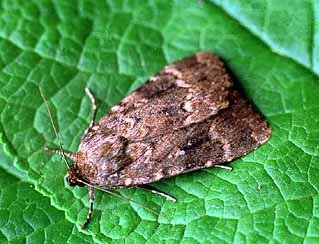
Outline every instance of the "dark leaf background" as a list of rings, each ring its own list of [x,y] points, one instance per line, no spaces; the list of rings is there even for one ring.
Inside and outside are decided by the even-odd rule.
[[[319,243],[319,151],[318,147],[319,137],[319,2],[314,0],[222,0],[203,1],[175,0],[53,1],[1,0],[0,6],[0,242],[19,243],[125,243],[159,243]],[[272,139],[257,150],[233,163],[234,171],[230,173],[221,169],[208,169],[166,180],[154,185],[160,189],[176,196],[179,201],[174,203],[142,191],[127,189],[118,192],[161,212],[159,217],[131,202],[127,202],[97,191],[94,219],[87,230],[82,231],[80,227],[86,216],[88,204],[86,189],[71,188],[65,183],[66,168],[59,156],[53,156],[41,150],[44,145],[56,146],[57,142],[38,88],[42,88],[47,97],[65,148],[76,152],[81,136],[89,122],[91,113],[90,102],[83,92],[86,85],[96,93],[99,105],[99,118],[123,97],[166,64],[201,50],[210,50],[222,57],[242,87],[246,95],[266,117],[273,129]]]

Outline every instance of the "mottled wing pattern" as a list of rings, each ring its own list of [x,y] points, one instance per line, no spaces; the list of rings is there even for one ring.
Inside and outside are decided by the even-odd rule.
[[[77,156],[76,165],[80,175],[90,182],[99,182],[100,178],[106,178],[115,173],[120,171],[133,162],[141,155],[149,152],[149,146],[142,147],[143,140],[147,146],[151,141],[145,142],[152,137],[158,139],[161,135],[170,134],[174,131],[204,120],[215,114],[220,110],[228,106],[228,98],[229,90],[232,85],[231,80],[225,69],[223,64],[218,57],[208,52],[202,52],[190,57],[166,66],[156,75],[152,77],[144,84],[131,94],[125,98],[100,120],[98,124],[85,134],[81,141]],[[125,153],[127,147],[135,153]],[[137,148],[135,142],[141,142]]]
[[[79,149],[77,153],[76,168],[79,174],[85,180],[91,183],[100,185],[101,183],[100,179],[108,178],[109,176],[118,172],[133,162],[129,154],[127,154],[126,150],[129,143],[126,138],[116,134],[110,134],[105,131],[99,130],[95,127],[86,134],[82,140]]]
[[[174,63],[167,66],[156,75],[152,77],[143,85],[127,97],[119,104],[111,109],[113,110],[98,122],[102,130],[108,130],[121,135],[131,141],[141,141],[156,136],[169,133],[174,130],[202,121],[217,113],[221,109],[225,108],[229,105],[227,98],[232,82],[224,67],[223,63],[215,56],[208,52],[200,52],[193,56]]]
[[[163,178],[169,177],[203,168],[211,167],[217,164],[224,164],[248,153],[267,141],[272,131],[258,113],[253,111],[252,107],[246,102],[237,91],[232,91],[229,97],[230,104],[228,108],[221,111],[216,115],[204,121],[189,126],[155,138],[141,142],[133,143],[128,146],[127,153],[133,158],[133,162],[122,170],[104,179],[104,185],[115,186],[115,187],[139,185],[157,181]]]
[[[223,63],[213,54],[206,52],[200,52],[193,56],[174,63],[167,66],[121,102],[118,106],[113,107],[111,112],[104,116],[97,125],[90,129],[83,137],[77,154],[76,167],[81,177],[91,183],[110,188],[125,187],[145,184],[176,175],[202,168],[210,167],[217,164],[223,164],[248,153],[266,141],[270,136],[271,131],[266,122],[251,107],[232,86],[232,82],[224,67]]]

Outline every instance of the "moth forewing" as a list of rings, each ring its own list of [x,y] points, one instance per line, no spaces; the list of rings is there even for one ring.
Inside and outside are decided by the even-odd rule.
[[[222,61],[216,56],[209,52],[200,52],[192,56],[168,65],[115,106],[96,124],[94,120],[96,113],[95,99],[90,90],[86,89],[87,94],[91,100],[93,109],[93,118],[81,141],[80,146],[74,158],[74,164],[69,167],[68,182],[72,185],[89,185],[90,209],[84,228],[89,222],[93,212],[93,187],[100,189],[115,189],[123,187],[137,187],[165,197],[170,200],[176,200],[167,194],[145,186],[146,184],[199,169],[210,167],[220,167],[230,169],[226,164],[239,157],[245,155],[264,143],[270,138],[271,130],[266,121],[251,106],[234,86],[233,82]]]

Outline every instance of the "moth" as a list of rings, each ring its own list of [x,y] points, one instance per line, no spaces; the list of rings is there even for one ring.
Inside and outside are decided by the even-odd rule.
[[[270,138],[271,129],[261,115],[255,111],[234,86],[233,82],[222,61],[216,56],[209,52],[199,52],[194,55],[168,65],[118,104],[96,124],[95,119],[97,109],[95,99],[87,87],[86,92],[92,102],[93,116],[89,126],[85,131],[78,149],[76,153],[67,152],[63,150],[60,142],[60,149],[52,149],[45,146],[45,150],[61,154],[66,162],[66,157],[70,158],[74,163],[68,166],[68,175],[66,179],[70,186],[88,186],[90,205],[89,212],[86,220],[82,227],[86,227],[92,218],[94,197],[93,189],[98,188],[107,191],[124,187],[138,187],[161,195],[171,200],[176,200],[169,195],[147,186],[147,184],[188,172],[209,167],[220,167],[229,168],[225,164],[250,152],[266,142]],[[49,111],[52,124],[52,117]]]

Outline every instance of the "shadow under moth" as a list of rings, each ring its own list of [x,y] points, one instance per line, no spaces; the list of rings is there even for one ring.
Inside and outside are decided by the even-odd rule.
[[[95,123],[96,108],[95,99],[88,88],[86,92],[90,98],[93,106],[93,117],[89,126],[85,132],[76,153],[67,152],[63,150],[49,109],[50,118],[59,141],[60,149],[52,149],[45,146],[45,150],[61,154],[68,167],[68,173],[67,182],[72,186],[87,186],[89,191],[90,207],[87,218],[82,227],[85,228],[89,223],[93,213],[94,188],[100,189],[114,195],[113,189],[125,187],[138,187],[161,195],[171,200],[176,200],[169,195],[152,188],[146,184],[207,167],[220,167],[229,168],[225,164],[250,152],[267,141],[271,135],[271,130],[267,123],[242,96],[235,87],[221,60],[210,52],[200,52],[192,56],[166,66],[157,74],[111,109],[99,122]],[[48,105],[40,89],[41,95],[48,109]],[[69,158],[75,163],[69,164],[65,157]]]

